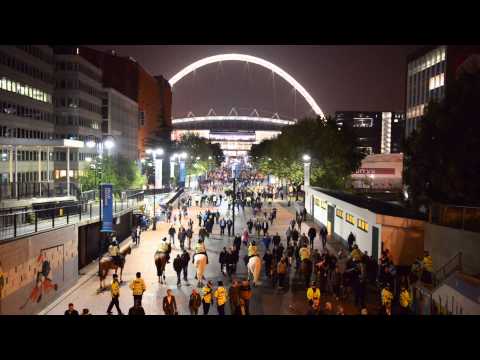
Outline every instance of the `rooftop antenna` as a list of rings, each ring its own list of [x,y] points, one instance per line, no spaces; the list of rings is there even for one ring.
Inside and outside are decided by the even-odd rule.
[[[208,112],[207,116],[217,116],[217,115],[214,109],[212,107]]]

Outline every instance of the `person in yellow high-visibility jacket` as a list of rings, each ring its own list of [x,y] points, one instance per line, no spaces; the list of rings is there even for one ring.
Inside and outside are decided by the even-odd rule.
[[[408,290],[403,286],[401,290],[399,302],[400,304],[400,310],[402,314],[408,314],[410,309],[410,306],[412,301],[411,296]]]
[[[383,288],[381,292],[381,297],[382,303],[383,309],[384,307],[385,314],[390,315],[391,313],[391,303],[393,299],[393,294],[391,291],[389,286],[387,284],[387,287]]]
[[[223,286],[223,282],[219,280],[218,284],[218,288],[215,290],[214,295],[215,300],[216,298],[217,303],[218,315],[225,315],[225,311],[224,308],[227,298],[227,292],[225,288]]]
[[[112,313],[113,306],[115,306],[119,315],[122,315],[122,312],[119,306],[120,286],[120,284],[118,280],[118,276],[117,274],[113,274],[113,280],[111,286],[111,293],[112,299],[109,305],[107,310],[107,314],[111,315]]]
[[[307,299],[310,305],[312,305],[314,299],[320,299],[321,293],[319,288],[317,287],[315,282],[312,282],[311,287],[310,286],[307,290]]]
[[[136,278],[134,279],[130,285],[130,288],[132,291],[134,299],[134,303],[138,303],[141,307],[142,298],[143,294],[146,290],[146,286],[144,281],[141,277],[141,273],[137,271],[136,276]]]

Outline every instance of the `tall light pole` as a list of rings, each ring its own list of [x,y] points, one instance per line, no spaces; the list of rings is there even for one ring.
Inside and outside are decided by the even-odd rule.
[[[306,155],[303,155],[302,159],[304,163],[304,187],[309,187],[310,185],[310,178],[311,162],[311,158],[308,154],[304,154]]]

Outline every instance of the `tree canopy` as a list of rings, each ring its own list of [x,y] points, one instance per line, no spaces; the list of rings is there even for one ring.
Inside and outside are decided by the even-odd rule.
[[[120,155],[111,157],[107,156],[100,160],[98,158],[95,165],[96,169],[90,168],[86,169],[83,176],[80,177],[80,182],[82,186],[82,190],[85,191],[97,188],[98,184],[102,183],[111,183],[115,190],[122,190],[136,188],[141,188],[146,182],[145,176],[143,176],[135,161],[130,161]]]
[[[416,206],[436,202],[463,205],[480,205],[480,183],[477,178],[480,171],[480,97],[480,71],[464,73],[457,79],[450,83],[445,99],[439,103],[430,103],[424,116],[420,121],[419,128],[406,140],[404,181],[407,186],[411,202]]]
[[[251,153],[252,161],[260,171],[266,174],[271,174],[277,177],[285,179],[296,185],[303,183],[304,169],[302,158],[305,153],[311,157],[311,184],[317,186],[333,189],[343,189],[347,187],[351,175],[360,165],[364,155],[357,147],[356,139],[351,130],[345,127],[338,128],[334,120],[329,117],[325,121],[319,118],[306,118],[289,127],[284,128],[281,134],[276,138],[264,141],[252,147]]]
[[[175,145],[178,151],[182,151],[187,152],[188,156],[185,162],[188,175],[197,176],[204,174],[212,167],[219,166],[224,160],[224,156],[219,144],[213,144],[207,140],[193,133],[187,133],[181,137],[180,141]]]

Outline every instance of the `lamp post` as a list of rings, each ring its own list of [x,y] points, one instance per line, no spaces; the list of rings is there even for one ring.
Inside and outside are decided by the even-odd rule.
[[[310,176],[311,162],[311,158],[308,154],[304,154],[302,158],[302,159],[304,163],[304,187],[309,187],[310,185]]]
[[[152,155],[152,161],[154,165],[155,177],[155,182],[153,194],[153,214],[154,220],[156,217],[156,192],[157,188],[162,188],[163,186],[162,182],[163,168],[163,159],[157,159],[157,156],[161,156],[164,154],[164,150],[161,147],[156,149],[147,149],[146,152],[147,154]],[[154,221],[154,231],[156,228],[156,221]]]

